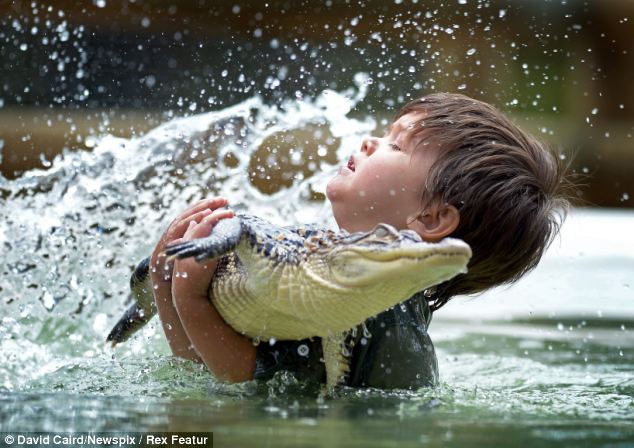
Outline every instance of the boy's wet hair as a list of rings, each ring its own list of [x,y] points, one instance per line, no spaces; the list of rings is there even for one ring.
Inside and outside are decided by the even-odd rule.
[[[422,193],[422,210],[435,200],[455,206],[460,212],[459,226],[450,236],[462,239],[471,245],[473,255],[466,274],[459,275],[427,292],[431,310],[437,310],[455,295],[477,293],[497,285],[512,283],[534,268],[557,233],[570,207],[565,194],[568,188],[563,161],[546,146],[523,131],[492,106],[460,94],[436,93],[410,102],[399,111],[393,121],[408,113],[423,114],[415,122],[411,132],[422,137],[421,144],[434,143],[440,146],[438,158],[431,168]]]

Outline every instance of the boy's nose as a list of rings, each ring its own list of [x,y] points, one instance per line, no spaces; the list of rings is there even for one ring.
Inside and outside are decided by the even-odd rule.
[[[379,139],[375,137],[367,137],[363,139],[361,148],[361,152],[366,152],[368,156],[372,154],[377,148],[379,145]]]

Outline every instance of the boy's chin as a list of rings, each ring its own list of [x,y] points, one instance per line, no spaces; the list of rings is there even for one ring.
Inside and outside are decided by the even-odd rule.
[[[337,175],[330,179],[327,184],[326,189],[326,195],[328,199],[332,202],[338,200],[340,196],[342,184],[341,179],[338,178],[341,177]]]

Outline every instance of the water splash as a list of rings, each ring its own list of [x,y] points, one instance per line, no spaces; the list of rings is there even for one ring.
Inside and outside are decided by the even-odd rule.
[[[319,222],[326,225],[334,225],[324,196],[325,186],[343,160],[357,150],[361,136],[374,130],[375,121],[351,119],[346,115],[364,97],[366,90],[365,75],[357,75],[357,88],[343,92],[325,91],[314,100],[288,101],[277,107],[267,105],[258,96],[215,112],[174,119],[137,138],[125,139],[109,135],[93,136],[94,151],[68,151],[54,160],[49,170],[32,170],[16,180],[0,179],[0,244],[2,248],[0,302],[5,311],[0,332],[0,347],[8,359],[0,368],[0,388],[11,391],[32,387],[46,390],[52,386],[45,379],[67,375],[73,366],[85,366],[87,379],[96,365],[113,363],[102,339],[123,309],[131,270],[151,249],[170,220],[189,204],[204,197],[219,195],[228,197],[233,210],[247,210],[277,223]],[[155,322],[143,331],[143,336],[124,349],[124,356],[170,353]]]

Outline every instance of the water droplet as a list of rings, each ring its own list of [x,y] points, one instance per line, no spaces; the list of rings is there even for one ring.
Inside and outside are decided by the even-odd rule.
[[[148,88],[153,88],[156,83],[156,78],[152,75],[148,75],[145,80],[145,83]]]
[[[306,344],[302,344],[297,347],[297,351],[299,355],[304,357],[308,356],[309,352],[310,351],[308,346]]]

